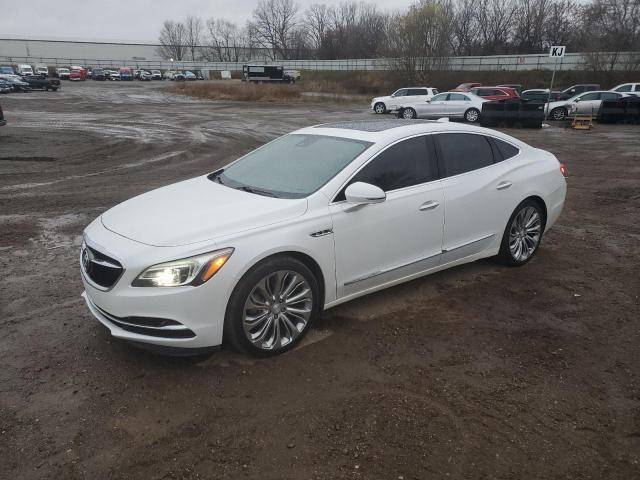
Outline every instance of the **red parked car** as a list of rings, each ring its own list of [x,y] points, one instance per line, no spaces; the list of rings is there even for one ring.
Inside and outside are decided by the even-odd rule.
[[[504,100],[514,98],[519,98],[519,94],[514,88],[506,87],[493,87],[481,86],[483,87],[472,88],[471,92],[485,99],[490,100]]]
[[[476,83],[470,82],[472,83],[463,83],[457,86],[455,89],[449,90],[451,92],[467,92],[471,91],[471,89],[482,86],[482,84],[480,83]]]
[[[82,81],[86,80],[87,76],[87,70],[82,67],[76,66],[74,66],[70,68],[69,80],[76,81]]]

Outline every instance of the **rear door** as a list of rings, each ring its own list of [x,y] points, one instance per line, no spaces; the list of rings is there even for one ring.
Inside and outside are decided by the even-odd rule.
[[[462,116],[467,109],[471,105],[471,101],[469,97],[462,93],[450,93],[445,106],[445,114],[451,116]]]
[[[442,263],[445,264],[478,253],[499,242],[509,217],[520,200],[516,162],[512,159],[520,153],[518,148],[506,142],[479,134],[453,132],[447,133],[435,134],[440,172],[441,173],[445,199],[445,224],[442,251]]]

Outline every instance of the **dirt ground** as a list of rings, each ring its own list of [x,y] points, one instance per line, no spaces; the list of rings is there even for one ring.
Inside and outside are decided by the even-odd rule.
[[[554,153],[569,168],[567,205],[558,223],[545,237],[538,255],[526,267],[514,269],[483,261],[432,275],[324,312],[301,347],[276,359],[258,360],[223,350],[208,358],[187,360],[157,357],[114,339],[89,313],[83,302],[78,260],[82,229],[95,217],[130,196],[210,171],[273,137],[302,126],[334,120],[371,117],[365,106],[215,103],[172,96],[161,91],[158,84],[89,82],[71,85],[66,81],[62,92],[17,94],[0,97],[9,125],[0,129],[0,479],[457,479],[640,479],[640,127],[597,125],[592,132],[575,132],[558,126],[537,130],[515,130],[508,133]]]

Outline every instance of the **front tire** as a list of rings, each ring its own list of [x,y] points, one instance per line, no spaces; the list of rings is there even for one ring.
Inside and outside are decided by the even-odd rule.
[[[409,107],[402,110],[402,118],[407,119],[413,119],[417,118],[417,114],[415,110],[414,109]]]
[[[480,116],[480,112],[478,109],[474,108],[470,108],[465,112],[464,117],[467,122],[471,123],[475,123],[479,121]]]
[[[568,112],[567,111],[564,107],[557,107],[551,111],[550,115],[553,120],[559,121],[564,120],[567,116]]]
[[[224,339],[236,349],[261,357],[274,356],[285,352],[296,346],[307,333],[320,308],[320,291],[318,282],[311,270],[303,263],[296,259],[285,256],[276,256],[268,259],[260,263],[247,272],[237,285],[230,298],[225,318],[224,331]]]
[[[544,213],[539,203],[531,199],[526,199],[518,205],[512,214],[508,222],[504,232],[499,253],[497,257],[499,262],[509,266],[520,266],[526,264],[535,255],[540,244],[545,224],[545,220]]]
[[[387,112],[385,104],[381,102],[377,102],[374,106],[374,112],[377,114],[383,114]]]

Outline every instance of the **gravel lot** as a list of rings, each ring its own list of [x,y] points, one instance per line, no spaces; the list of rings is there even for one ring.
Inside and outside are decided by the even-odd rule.
[[[212,170],[273,137],[302,126],[334,120],[371,117],[365,107],[330,105],[260,105],[198,101],[164,94],[158,84],[88,82],[64,85],[62,92],[18,94],[0,97],[9,125],[0,129],[0,436],[1,478],[14,479],[445,479],[623,479],[640,478],[640,131],[638,126],[596,126],[592,132],[577,132],[554,126],[540,130],[515,130],[508,133],[556,154],[569,168],[567,204],[558,224],[548,233],[536,258],[522,269],[511,269],[484,261],[446,271],[325,311],[302,346],[281,357],[258,361],[226,350],[205,359],[173,359],[153,356],[112,338],[89,314],[81,298],[78,257],[83,227],[108,208],[136,194]]]

